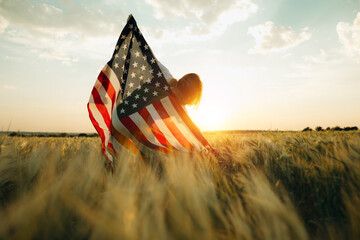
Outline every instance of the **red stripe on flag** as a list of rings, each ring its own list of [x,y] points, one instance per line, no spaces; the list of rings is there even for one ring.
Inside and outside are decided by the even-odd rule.
[[[98,110],[102,116],[106,125],[107,125],[107,128],[110,129],[111,119],[109,115],[108,110],[102,101],[100,96],[98,92],[94,87],[92,91],[92,97],[93,95],[94,102]]]
[[[101,83],[103,87],[106,91],[112,102],[112,106],[111,108],[112,110],[115,100],[116,93],[114,88],[110,81],[104,73],[105,72],[101,71],[98,77],[98,79]]]
[[[149,147],[163,152],[167,152],[170,151],[166,148],[163,148],[153,144],[147,139],[138,127],[129,116],[128,116],[121,119],[120,120],[120,121],[130,132],[137,140],[139,140],[145,145]]]
[[[176,148],[171,145],[168,141],[164,135],[160,130],[154,120],[151,116],[148,110],[144,107],[139,111],[138,112],[143,119],[145,120],[149,127],[152,131],[155,136],[160,143],[165,146],[168,147],[176,149]]]
[[[204,137],[199,129],[193,122],[185,111],[176,99],[176,98],[173,93],[168,96],[172,104],[184,122],[197,139],[201,142],[202,145],[206,146],[210,146],[206,139]]]
[[[118,143],[128,150],[131,151],[135,154],[139,152],[139,151],[135,144],[128,138],[119,132],[111,125],[111,132],[112,136],[116,139]]]
[[[105,148],[104,150],[105,135],[103,130],[99,125],[95,118],[94,117],[92,112],[89,106],[90,103],[88,103],[87,106],[90,118],[93,125],[99,134],[101,138],[102,142],[102,149],[105,154]]]
[[[175,123],[173,122],[160,101],[157,101],[153,103],[153,105],[165,124],[173,135],[183,147],[190,149],[194,148],[193,147],[192,145],[187,139],[181,132],[177,127]]]
[[[114,154],[114,148],[112,143],[110,142],[109,142],[107,147],[110,148],[112,154]]]

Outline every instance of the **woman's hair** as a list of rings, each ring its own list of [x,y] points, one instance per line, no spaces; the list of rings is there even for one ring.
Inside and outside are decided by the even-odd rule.
[[[190,73],[185,75],[177,81],[174,85],[177,91],[177,94],[182,105],[191,105],[196,107],[194,108],[197,108],[200,102],[202,95],[202,90],[203,86],[199,76],[194,73]]]

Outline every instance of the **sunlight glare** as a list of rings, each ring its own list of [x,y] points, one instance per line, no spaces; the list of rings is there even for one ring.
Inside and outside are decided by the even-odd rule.
[[[224,125],[225,117],[223,114],[215,114],[211,109],[207,109],[205,108],[196,110],[192,108],[187,108],[188,112],[189,115],[195,124],[199,127],[201,131],[208,131],[219,130],[224,129]]]

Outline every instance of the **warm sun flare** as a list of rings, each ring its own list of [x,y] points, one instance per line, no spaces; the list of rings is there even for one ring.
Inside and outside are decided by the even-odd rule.
[[[196,110],[189,107],[188,112],[188,113],[195,124],[199,127],[201,131],[205,131],[220,130],[225,128],[223,124],[224,124],[224,116],[221,114],[214,114],[214,112],[209,109],[204,108],[202,109],[200,108]]]

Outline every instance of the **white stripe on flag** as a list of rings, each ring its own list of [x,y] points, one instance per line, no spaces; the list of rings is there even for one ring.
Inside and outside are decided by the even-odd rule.
[[[117,113],[117,111],[113,111],[114,114],[112,118],[112,124],[116,131],[117,131],[122,134],[133,142],[139,150],[140,149],[145,148],[145,145],[144,145],[138,141],[126,127],[121,123]]]
[[[104,130],[104,129],[108,129],[108,128],[106,124],[102,115],[97,108],[92,95],[90,95],[89,106],[89,108],[91,112],[92,113],[94,118],[97,122],[98,123],[100,128]]]
[[[133,121],[143,134],[147,140],[153,144],[163,148],[167,148],[159,142],[151,130],[151,129],[147,124],[146,122],[141,116],[138,112],[134,112],[136,113],[132,114],[129,116],[132,121],[133,119]]]
[[[188,141],[192,143],[197,150],[201,150],[202,145],[189,129],[186,124],[179,115],[168,97],[166,97],[160,100],[168,114],[173,122],[178,128],[183,135],[185,136]]]
[[[105,145],[107,148],[108,146],[110,135],[110,131],[104,130],[105,140],[104,146]]]
[[[119,79],[118,79],[116,75],[113,71],[112,68],[111,68],[106,64],[102,70],[103,72],[107,77],[113,86],[116,92],[119,92],[121,88]]]
[[[95,85],[96,89],[98,92],[100,97],[103,104],[106,108],[109,115],[111,118],[111,108],[113,103],[112,103],[111,99],[107,93],[107,92],[104,88],[99,80],[97,78]]]
[[[111,138],[110,136],[111,142],[113,145],[115,152],[118,154],[124,151],[128,152],[129,150],[127,149],[118,142],[115,137],[111,136]]]
[[[151,104],[146,107],[146,108],[155,122],[155,123],[168,141],[172,146],[179,150],[188,151],[188,149],[184,148],[173,135],[168,128],[152,104]]]
[[[106,90],[104,88],[101,82],[97,79],[95,83],[94,87],[98,92],[102,102],[106,108],[108,113],[111,118],[112,113],[111,109],[114,103],[112,101]],[[119,82],[115,74],[111,68],[106,64],[103,69],[102,71],[109,80],[110,83],[114,89],[116,94],[115,96],[115,100],[118,94],[121,87]],[[93,98],[88,101],[90,102],[94,102]]]

